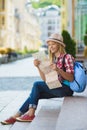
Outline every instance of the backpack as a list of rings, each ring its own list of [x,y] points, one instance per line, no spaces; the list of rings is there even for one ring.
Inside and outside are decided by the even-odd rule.
[[[75,61],[74,64],[74,81],[70,82],[69,81],[69,85],[72,91],[77,92],[79,93],[84,91],[86,87],[86,75],[85,68],[84,68],[82,63],[78,62]],[[65,56],[67,55],[64,55],[63,60],[63,70],[65,71],[64,65],[65,63]]]

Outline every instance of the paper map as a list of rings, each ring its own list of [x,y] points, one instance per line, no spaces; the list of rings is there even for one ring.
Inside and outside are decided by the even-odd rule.
[[[53,70],[50,68],[50,63],[51,65],[49,58],[47,57],[49,56],[44,53],[46,52],[36,52],[38,53],[34,53],[33,56],[34,58],[40,60],[41,62],[39,66],[41,70],[45,75],[46,79],[46,83],[50,89],[57,88],[62,86],[59,80],[58,81],[58,76],[57,72]]]

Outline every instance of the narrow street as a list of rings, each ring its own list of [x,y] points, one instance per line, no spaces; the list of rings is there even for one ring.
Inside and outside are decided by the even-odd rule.
[[[33,62],[33,58],[31,57],[27,58],[26,58],[22,60],[20,60],[6,64],[4,64],[0,65],[0,121],[5,119],[6,118],[7,118],[17,111],[21,105],[26,99],[29,95],[31,89],[33,85],[33,82],[37,81],[35,80],[40,80],[39,74],[36,68],[34,67]],[[6,126],[4,126],[0,124],[0,130],[9,130],[11,126],[12,125]]]
[[[19,77],[34,76],[39,76],[39,74],[36,68],[34,67],[33,63],[33,59],[34,58],[31,57],[27,58],[13,62],[6,64],[1,64],[0,67],[0,77]]]
[[[33,62],[33,58],[31,57],[32,58],[28,58],[21,60],[6,64],[0,65],[0,121],[1,121],[7,118],[12,115],[17,111],[29,95],[34,82],[37,80],[41,80],[39,76],[39,74],[36,68],[34,67]],[[42,106],[49,108],[53,103],[55,107],[56,105],[60,110],[60,108],[62,104],[63,99],[58,99],[58,104],[54,104],[54,100],[47,100],[43,99],[45,100],[40,100],[39,103],[38,107],[36,111],[36,115]],[[13,125],[4,125],[0,124],[0,130],[10,130],[12,126]]]
[[[33,82],[40,79],[39,74],[37,69],[33,64],[33,59],[34,58],[30,57],[22,60],[20,60],[6,64],[4,64],[0,65],[0,89],[1,91],[10,90],[30,90],[32,88],[33,84]]]

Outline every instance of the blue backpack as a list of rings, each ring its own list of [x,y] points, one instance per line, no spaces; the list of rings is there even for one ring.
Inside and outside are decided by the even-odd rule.
[[[84,68],[82,63],[78,62],[75,62],[74,65],[74,81],[70,82],[69,81],[69,85],[72,90],[76,92],[83,92],[85,90],[86,86],[86,75],[85,68]],[[65,59],[66,54],[65,56],[64,54],[63,63],[63,67],[64,67]],[[64,68],[64,69],[65,69],[66,68]]]

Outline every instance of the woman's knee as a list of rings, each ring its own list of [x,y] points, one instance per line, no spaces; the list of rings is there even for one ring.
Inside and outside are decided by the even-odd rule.
[[[33,89],[38,89],[39,87],[38,81],[36,81],[37,82],[34,82],[32,90]]]
[[[33,88],[34,89],[39,89],[43,88],[44,84],[44,81],[36,81],[35,83],[34,81]]]
[[[33,87],[37,87],[38,85],[38,81],[37,81],[33,83]]]

